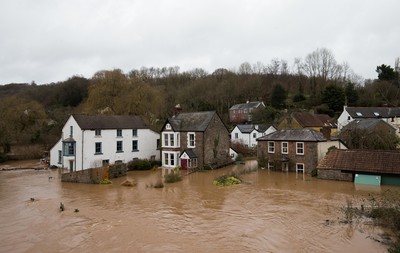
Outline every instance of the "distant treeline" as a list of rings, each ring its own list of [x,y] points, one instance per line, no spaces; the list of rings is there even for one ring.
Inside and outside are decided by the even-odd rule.
[[[119,69],[97,71],[90,79],[75,75],[67,80],[55,83],[38,85],[33,82],[29,84],[9,84],[0,86],[0,137],[1,153],[8,153],[14,144],[43,144],[50,148],[59,138],[62,127],[70,114],[124,114],[141,116],[151,128],[158,131],[167,117],[171,116],[173,107],[179,103],[186,112],[197,111],[216,110],[229,128],[230,127],[228,110],[232,105],[249,101],[263,101],[268,107],[254,117],[254,123],[274,123],[282,109],[293,110],[312,110],[334,116],[341,111],[345,103],[354,106],[398,106],[400,101],[398,65],[393,68],[387,65],[371,66],[377,73],[377,79],[364,81],[352,71],[347,64],[338,64],[328,49],[318,49],[303,59],[296,59],[291,69],[286,61],[275,59],[266,65],[259,63],[253,64],[243,63],[236,70],[218,69],[211,73],[199,68],[194,70],[181,72],[179,67],[149,68],[145,67],[125,73]]]

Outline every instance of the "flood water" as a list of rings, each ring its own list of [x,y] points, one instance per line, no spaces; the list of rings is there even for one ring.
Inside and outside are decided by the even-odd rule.
[[[287,173],[259,170],[242,176],[245,183],[229,187],[218,187],[213,185],[213,179],[234,169],[238,170],[255,166],[255,162],[251,161],[244,165],[237,165],[213,171],[194,173],[183,177],[181,182],[166,184],[164,188],[159,189],[147,187],[161,177],[161,170],[129,172],[127,177],[112,180],[113,185],[94,185],[67,183],[60,183],[58,170],[32,170],[0,171],[0,252],[217,252],[387,252],[386,247],[375,240],[382,233],[380,229],[364,223],[343,224],[344,214],[340,209],[346,205],[346,200],[366,197],[370,193],[378,194],[383,188],[368,188],[356,189],[353,183],[319,180],[315,178],[298,176],[294,173]],[[128,178],[136,180],[137,186],[127,187],[119,185]],[[59,211],[60,202],[64,203],[65,208],[64,212]]]

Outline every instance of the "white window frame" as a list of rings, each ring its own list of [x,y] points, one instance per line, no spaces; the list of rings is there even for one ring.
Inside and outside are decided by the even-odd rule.
[[[101,137],[101,129],[95,129],[95,136],[97,137]]]
[[[195,148],[196,144],[196,136],[195,132],[188,132],[187,135],[187,147],[190,148]],[[193,140],[191,140],[191,136],[193,136]]]
[[[272,162],[267,162],[267,168],[269,169],[273,169],[274,167],[274,163]]]
[[[275,142],[273,141],[268,141],[268,153],[275,153]]]
[[[173,132],[163,132],[162,135],[162,147],[180,147],[179,133]]]
[[[116,132],[116,136],[118,137],[122,137],[123,136],[122,129],[117,129]]]
[[[288,154],[289,152],[289,146],[288,142],[282,142],[281,145],[281,153],[284,154]]]
[[[300,172],[304,174],[305,172],[305,165],[302,163],[296,163],[296,173],[299,173]]]
[[[162,159],[163,166],[167,167],[171,167],[173,168],[179,165],[178,162],[179,156],[179,152],[173,152],[163,151],[162,154]]]
[[[305,147],[304,142],[296,142],[296,154],[299,155],[304,155]],[[299,152],[299,151],[301,148],[302,152]],[[302,145],[302,147],[299,147],[299,145]]]
[[[138,129],[132,129],[132,135],[133,137],[137,137],[138,135]]]

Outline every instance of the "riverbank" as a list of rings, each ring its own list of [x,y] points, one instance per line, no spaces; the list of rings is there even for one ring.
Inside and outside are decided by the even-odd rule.
[[[41,164],[39,159],[35,159],[33,160],[10,160],[3,163],[0,163],[0,171],[6,171],[21,170],[25,170],[32,169],[36,170],[40,169],[44,169],[43,165]]]

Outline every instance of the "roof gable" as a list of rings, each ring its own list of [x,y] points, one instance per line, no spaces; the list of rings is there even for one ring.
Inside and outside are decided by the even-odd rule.
[[[119,115],[73,115],[73,117],[79,126],[82,130],[99,129],[146,129],[148,128],[143,121],[139,116]]]
[[[261,106],[265,107],[264,103],[261,101],[252,101],[254,102],[249,102],[240,104],[236,104],[232,106],[229,110],[248,109],[255,108],[259,108],[257,107]]]
[[[169,118],[168,121],[171,125],[174,131],[183,131],[204,132],[207,128],[213,117],[217,115],[215,111],[207,111],[205,112],[204,112],[181,113],[174,117]]]
[[[292,115],[295,120],[303,127],[322,127],[326,125],[330,125],[333,121],[333,120],[329,115],[323,114],[315,114],[308,112],[294,112]]]
[[[369,129],[373,129],[379,125],[383,125],[394,130],[396,130],[396,128],[390,124],[381,119],[373,118],[363,118],[359,119],[356,119],[351,122],[344,127],[342,131],[344,131],[347,129],[355,129],[355,128],[367,130]]]

